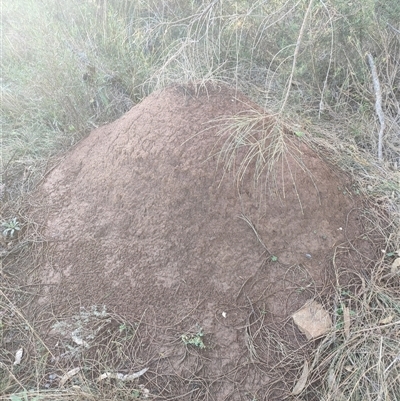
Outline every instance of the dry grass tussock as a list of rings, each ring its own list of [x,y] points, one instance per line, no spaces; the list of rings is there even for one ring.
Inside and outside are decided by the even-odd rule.
[[[347,272],[337,271],[337,297],[322,300],[336,318],[335,330],[317,344],[309,344],[306,350],[292,350],[275,331],[264,325],[258,309],[249,306],[249,320],[256,318],[260,330],[248,331],[249,358],[257,359],[257,347],[264,347],[280,356],[275,369],[277,382],[286,373],[296,381],[307,359],[306,382],[300,398],[306,400],[394,400],[399,398],[400,356],[399,334],[400,326],[399,271],[394,268],[400,247],[399,207],[400,203],[400,34],[398,1],[377,0],[345,2],[329,1],[189,1],[173,0],[32,2],[27,0],[16,0],[3,6],[2,24],[3,42],[1,89],[2,158],[1,219],[3,230],[10,229],[2,242],[2,282],[0,290],[0,392],[6,400],[114,400],[143,399],[149,396],[140,379],[124,380],[115,377],[97,380],[104,373],[115,374],[122,361],[133,368],[129,373],[141,372],[148,362],[137,357],[148,344],[152,328],[140,321],[129,324],[122,318],[100,310],[83,311],[64,317],[44,317],[29,308],[29,301],[40,289],[35,283],[25,284],[22,278],[35,269],[35,261],[30,259],[32,247],[41,247],[40,235],[27,238],[25,229],[35,225],[26,218],[26,195],[38,184],[57,156],[77,142],[92,128],[115,119],[155,89],[174,83],[229,83],[245,93],[274,117],[268,119],[260,112],[250,118],[238,116],[221,124],[221,134],[230,133],[226,142],[216,144],[216,151],[228,170],[236,165],[238,148],[246,150],[235,171],[239,182],[250,163],[256,164],[255,183],[266,183],[265,178],[273,177],[275,165],[294,155],[286,133],[292,132],[313,147],[330,162],[352,175],[356,190],[369,198],[366,218],[371,228],[386,239],[382,255],[343,287],[340,277]],[[376,94],[366,53],[373,55],[381,90],[381,103],[385,124],[382,146],[382,160],[378,161],[380,121],[376,114]],[[162,389],[186,385],[183,378],[158,376],[149,371],[146,377]],[[58,322],[57,343],[47,345],[39,335],[37,328],[48,325],[54,332],[54,322]],[[210,385],[195,377],[197,386],[192,399],[210,399]],[[52,351],[55,346],[63,348],[66,356],[55,361]],[[69,324],[76,339],[63,337],[62,328]],[[15,363],[16,351],[23,349],[22,363]],[[255,129],[268,134],[254,137]],[[174,334],[170,341],[179,341],[179,333]],[[16,238],[10,238],[12,228]]]

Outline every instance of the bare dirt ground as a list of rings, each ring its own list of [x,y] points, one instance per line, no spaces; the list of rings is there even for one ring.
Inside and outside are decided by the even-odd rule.
[[[309,299],[329,298],[330,289],[337,284],[333,264],[335,253],[337,268],[347,266],[350,271],[361,263],[351,243],[362,245],[363,229],[359,211],[360,202],[353,197],[351,186],[346,179],[337,174],[298,138],[288,132],[288,147],[302,160],[296,161],[289,154],[285,162],[276,165],[276,180],[263,190],[255,187],[253,177],[254,167],[251,163],[239,185],[234,177],[235,166],[228,172],[218,160],[218,149],[228,138],[226,133],[221,137],[216,119],[261,110],[243,95],[223,86],[197,90],[176,86],[151,95],[115,122],[97,129],[70,151],[58,166],[50,172],[35,198],[34,218],[43,224],[43,235],[47,242],[45,257],[35,273],[45,289],[38,303],[39,307],[58,317],[78,311],[80,307],[102,306],[146,328],[135,356],[135,366],[125,366],[123,360],[115,369],[136,371],[148,366],[148,372],[139,379],[156,399],[207,399],[211,400],[240,399],[287,399],[300,370],[287,371],[281,362],[294,350],[300,350],[299,367],[309,345],[289,317]],[[203,332],[205,349],[182,343],[181,334]],[[238,149],[237,161],[243,160],[244,145]]]

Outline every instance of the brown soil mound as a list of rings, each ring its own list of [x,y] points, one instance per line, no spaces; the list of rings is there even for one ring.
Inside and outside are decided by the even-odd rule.
[[[156,329],[153,337],[163,338],[173,326],[178,339],[169,349],[165,343],[152,351],[154,359],[148,358],[150,371],[169,374],[173,371],[181,377],[201,373],[203,379],[216,383],[211,399],[220,399],[247,391],[255,394],[270,383],[271,377],[258,364],[250,374],[255,355],[267,365],[273,356],[260,345],[252,352],[248,339],[253,326],[285,320],[329,280],[334,246],[357,234],[357,222],[348,218],[353,203],[343,181],[296,137],[302,160],[300,164],[289,158],[285,165],[278,166],[277,185],[282,191],[270,191],[261,198],[253,186],[251,164],[239,190],[233,174],[224,172],[215,155],[218,130],[212,120],[258,109],[247,98],[225,87],[211,88],[195,93],[190,88],[172,87],[148,97],[115,122],[95,130],[65,157],[60,165],[50,173],[41,189],[41,199],[46,202],[45,236],[49,243],[46,261],[39,273],[47,288],[40,305],[51,305],[56,314],[61,315],[66,307],[101,305],[133,319],[147,319]],[[200,352],[206,355],[201,367],[178,362],[162,363],[160,355],[181,358],[178,350],[183,347],[178,334],[201,327],[205,334],[206,349]],[[288,340],[296,345],[303,340],[288,318]],[[217,379],[230,374],[237,375],[239,367],[245,371],[241,380],[226,380],[224,385]],[[166,391],[169,396],[179,396],[190,390],[157,387],[159,392]]]

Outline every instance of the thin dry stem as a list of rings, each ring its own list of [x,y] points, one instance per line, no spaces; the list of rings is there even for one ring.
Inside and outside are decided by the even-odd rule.
[[[376,100],[375,106],[376,112],[378,116],[380,124],[380,129],[378,133],[378,161],[382,164],[383,158],[383,136],[385,128],[385,117],[382,108],[382,95],[380,83],[377,71],[374,60],[371,54],[367,52],[368,61],[370,66],[373,82]]]

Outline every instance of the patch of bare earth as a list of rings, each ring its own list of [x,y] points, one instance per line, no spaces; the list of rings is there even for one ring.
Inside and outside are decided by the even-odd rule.
[[[158,400],[167,398],[224,400],[246,399],[251,395],[259,399],[282,399],[289,396],[300,370],[288,371],[279,363],[290,353],[308,342],[294,325],[290,316],[308,300],[335,284],[332,263],[334,250],[341,249],[340,264],[354,264],[347,242],[360,236],[361,227],[356,206],[344,181],[298,138],[291,136],[290,143],[298,149],[299,163],[289,156],[285,163],[277,164],[275,184],[261,196],[254,186],[252,163],[238,186],[233,173],[224,172],[224,166],[218,163],[218,146],[226,139],[219,136],[215,120],[260,109],[241,94],[222,86],[195,91],[189,87],[175,86],[151,95],[115,122],[95,130],[68,154],[62,162],[48,175],[37,196],[36,218],[44,224],[44,236],[48,242],[43,263],[36,272],[45,289],[38,305],[59,317],[78,310],[80,306],[105,305],[110,310],[148,327],[136,356],[136,366],[116,366],[115,369],[150,370],[139,379]],[[201,327],[204,333],[205,349],[183,344],[180,334],[196,333]]]

